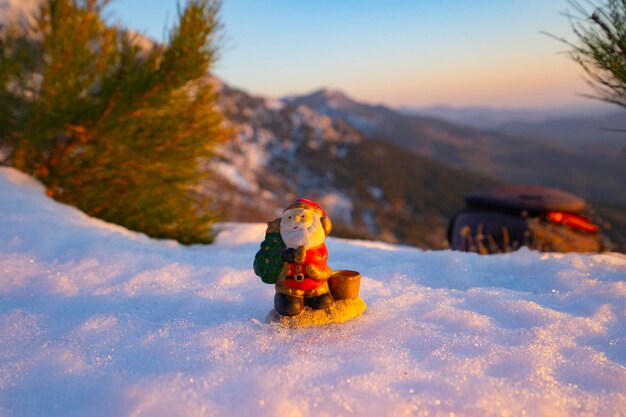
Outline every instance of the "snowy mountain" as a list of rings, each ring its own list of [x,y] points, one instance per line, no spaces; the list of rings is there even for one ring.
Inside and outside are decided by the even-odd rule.
[[[337,120],[341,120],[353,126],[362,132],[369,135],[376,131],[379,126],[384,123],[387,118],[392,117],[396,113],[392,110],[382,105],[372,105],[361,103],[350,97],[338,90],[330,89],[320,89],[309,94],[298,96],[285,97],[281,100],[295,106],[304,106]]]
[[[320,202],[330,214],[336,233],[340,235],[414,244],[432,248],[445,247],[445,233],[448,219],[462,204],[462,195],[493,182],[410,154],[390,143],[368,140],[351,125],[305,106],[289,104],[254,96],[220,83],[221,107],[235,133],[233,138],[217,149],[217,156],[211,163],[215,176],[207,180],[204,190],[216,198],[216,208],[226,219],[240,221],[267,221],[279,216],[283,208],[299,197],[306,196]],[[344,99],[335,95],[335,103],[339,106]]]
[[[265,224],[224,224],[214,245],[185,247],[170,241],[158,241],[88,217],[77,210],[48,199],[39,183],[12,169],[0,168],[0,349],[0,416],[92,417],[213,416],[427,416],[620,416],[626,408],[626,257],[617,254],[587,255],[542,254],[524,249],[513,254],[485,256],[447,251],[432,252],[375,242],[328,239],[330,267],[357,269],[363,274],[361,294],[369,309],[352,322],[315,328],[289,329],[263,323],[272,306],[273,287],[262,283],[252,272],[252,261],[264,234]]]
[[[217,158],[211,162],[218,180],[216,185],[207,184],[208,190],[225,201],[230,215],[239,220],[260,220],[259,214],[266,217],[280,215],[280,208],[304,193],[312,195],[328,204],[331,211],[335,211],[332,202],[343,199],[327,187],[332,174],[302,159],[302,154],[307,149],[327,148],[331,155],[340,158],[345,157],[349,146],[359,143],[362,139],[359,133],[344,123],[335,123],[328,117],[314,112],[305,107],[295,108],[261,97],[255,97],[220,82],[220,106],[235,134],[230,140],[217,149]],[[228,193],[227,183],[233,192]]]

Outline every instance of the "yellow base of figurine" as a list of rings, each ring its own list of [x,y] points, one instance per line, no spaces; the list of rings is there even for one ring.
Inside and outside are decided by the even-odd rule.
[[[314,310],[309,307],[304,307],[301,313],[295,316],[283,316],[279,314],[273,309],[269,312],[265,322],[270,323],[277,323],[285,327],[294,328],[302,327],[317,326],[348,321],[349,320],[355,318],[365,311],[366,305],[364,301],[360,298],[354,299],[336,300],[333,306],[327,309],[319,310]]]

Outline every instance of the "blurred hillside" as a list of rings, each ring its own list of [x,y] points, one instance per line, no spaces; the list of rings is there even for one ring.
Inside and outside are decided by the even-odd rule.
[[[566,139],[549,141],[540,139],[530,134],[518,134],[489,130],[481,130],[462,126],[438,119],[416,115],[407,115],[384,106],[359,103],[339,91],[322,90],[306,95],[284,99],[290,104],[307,106],[336,120],[342,120],[360,130],[367,137],[388,141],[419,156],[430,158],[455,168],[474,172],[501,182],[528,183],[558,187],[590,199],[618,204],[626,204],[626,194],[623,180],[626,176],[626,156],[617,145],[611,153],[590,154],[588,150],[569,143]],[[595,138],[589,138],[589,144]]]
[[[431,248],[445,248],[445,233],[448,220],[462,205],[462,196],[475,188],[493,184],[492,180],[405,152],[402,148],[386,141],[366,140],[362,133],[349,124],[317,112],[307,107],[254,96],[222,84],[220,106],[237,135],[217,149],[217,157],[210,163],[216,177],[205,183],[205,191],[219,197],[217,208],[228,220],[253,221],[267,221],[279,216],[283,208],[299,196],[314,198],[326,209],[333,221],[335,235],[406,243]]]

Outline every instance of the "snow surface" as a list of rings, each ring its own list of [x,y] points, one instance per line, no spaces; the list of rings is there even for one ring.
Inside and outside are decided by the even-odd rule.
[[[11,169],[0,167],[0,416],[496,416],[626,416],[626,257],[619,255],[549,255],[523,250],[513,254],[484,256],[446,251],[430,252],[375,242],[328,239],[331,266],[337,269],[359,269],[363,275],[361,295],[369,307],[363,316],[345,324],[294,330],[263,323],[272,306],[273,288],[260,282],[250,267],[264,232],[265,225],[223,224],[215,245],[185,247],[170,241],[158,241],[94,219],[47,198],[38,182]]]

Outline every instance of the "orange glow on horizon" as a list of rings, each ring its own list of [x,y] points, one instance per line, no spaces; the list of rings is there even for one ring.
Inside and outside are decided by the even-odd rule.
[[[348,91],[356,91],[355,97],[366,101],[377,102],[381,101],[392,106],[426,106],[440,104],[459,106],[484,105],[489,102],[494,107],[514,107],[563,105],[584,101],[578,94],[591,92],[579,67],[560,56],[557,61],[523,63],[504,63],[488,68],[477,66],[460,71],[456,68],[438,71],[408,72],[400,73],[395,77],[368,83],[363,78],[354,80]]]

